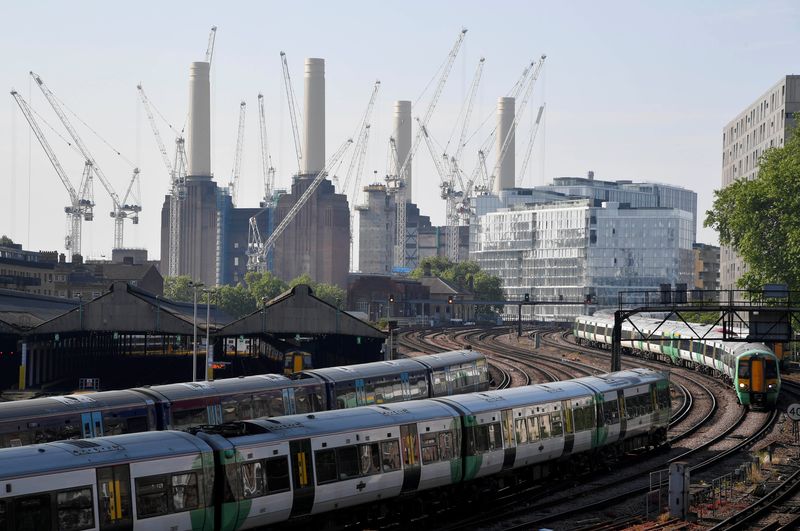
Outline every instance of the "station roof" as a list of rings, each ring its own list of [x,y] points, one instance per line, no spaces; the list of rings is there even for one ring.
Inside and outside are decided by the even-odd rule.
[[[0,289],[0,333],[17,334],[27,331],[41,324],[78,306],[78,301],[68,299],[32,294],[14,290]]]
[[[305,334],[312,335],[330,334],[368,337],[384,339],[387,334],[367,323],[314,296],[310,287],[304,284],[300,284],[269,301],[264,308],[229,324],[218,330],[218,335],[227,336],[245,336],[262,334],[283,335]]]

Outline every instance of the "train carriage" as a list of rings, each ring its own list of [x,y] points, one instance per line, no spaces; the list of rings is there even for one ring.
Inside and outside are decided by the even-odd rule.
[[[3,465],[0,470],[0,529],[11,529],[43,531],[65,531],[135,529],[151,530],[178,529],[213,531],[213,456],[209,447],[199,439],[183,432],[148,432],[123,436],[50,443],[3,450]]]

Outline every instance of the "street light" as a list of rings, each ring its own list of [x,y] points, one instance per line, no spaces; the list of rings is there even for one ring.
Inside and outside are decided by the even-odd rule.
[[[206,328],[206,363],[205,380],[209,381],[209,374],[213,370],[212,366],[213,362],[213,350],[211,347],[209,339],[210,321],[210,304],[211,294],[216,292],[212,289],[202,289],[203,293],[207,294],[207,305]]]
[[[197,289],[202,288],[204,284],[190,281],[188,285],[193,289],[193,344],[192,367],[192,382],[196,382],[197,347]]]

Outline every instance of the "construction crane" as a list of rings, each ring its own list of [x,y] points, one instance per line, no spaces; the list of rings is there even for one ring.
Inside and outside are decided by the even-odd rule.
[[[525,173],[533,151],[533,147],[540,123],[545,107],[545,105],[540,105],[535,122],[532,128],[531,133],[527,147],[525,151],[525,156],[519,173],[524,180]]]
[[[302,152],[300,135],[298,123],[300,119],[298,108],[295,95],[291,81],[287,60],[285,52],[281,51],[280,54],[282,65],[285,89],[289,110],[297,161],[298,175],[302,172],[301,162],[302,160]]]
[[[240,172],[244,140],[245,125],[246,107],[246,102],[241,100],[240,105],[238,128],[233,168],[229,185],[229,190],[233,205],[237,205]]]
[[[171,161],[161,136],[154,116],[151,102],[145,93],[141,84],[137,86],[148,119],[170,179],[169,230],[167,265],[168,276],[179,276],[180,223],[182,212],[181,204],[186,195],[186,163],[185,142],[182,135],[177,134],[175,140],[175,160]]]
[[[349,198],[352,205],[355,201],[355,196],[357,195],[367,147],[371,125],[370,122],[371,116],[380,87],[380,81],[376,80],[367,106],[359,123],[359,127],[355,136],[356,140],[354,149],[354,153],[347,171],[342,188],[343,191]],[[350,184],[354,177],[352,189],[352,195]]]
[[[114,248],[122,248],[124,243],[124,219],[130,218],[134,224],[138,224],[138,214],[141,210],[141,205],[137,202],[128,203],[129,194],[134,187],[134,183],[138,181],[139,169],[135,168],[125,197],[122,202],[105,175],[69,120],[54,95],[37,74],[30,72],[30,74],[54,110],[74,141],[76,146],[86,160],[91,165],[93,173],[99,178],[104,188],[112,199],[113,209],[110,214],[115,221],[114,236]]]
[[[210,32],[208,40],[207,48],[205,56],[205,61],[209,63],[212,62],[215,43],[215,39],[217,28],[217,26],[212,26]]]
[[[352,143],[353,139],[347,139],[331,157],[323,168],[315,177],[308,187],[289,210],[281,221],[272,232],[267,240],[263,241],[257,227],[255,216],[250,219],[250,230],[248,246],[248,269],[255,270],[265,267],[268,254],[284,231],[311,197],[322,182],[327,176],[329,171],[338,163]]]
[[[90,161],[85,161],[82,178],[79,187],[79,191],[75,190],[54,152],[35,119],[32,110],[26,102],[17,91],[12,90],[11,95],[16,101],[65,188],[70,198],[70,204],[64,209],[67,216],[68,229],[65,239],[65,247],[72,262],[72,256],[81,254],[82,221],[93,221],[93,211],[94,203],[93,198],[91,165]]]
[[[269,153],[265,111],[263,94],[259,93],[258,95],[259,117],[260,135],[262,170],[264,182],[264,206],[268,207],[273,205],[274,197],[275,175],[275,169],[271,157]]]
[[[395,266],[406,267],[407,236],[405,184],[408,168],[422,138],[421,128],[417,134],[408,153],[405,158],[400,164],[396,174],[387,176],[387,187],[395,195],[396,213],[396,235],[394,253]],[[438,82],[427,108],[421,119],[419,119],[419,124],[426,127],[436,107],[461,46],[467,31],[466,27],[460,32],[456,41],[449,53]]]

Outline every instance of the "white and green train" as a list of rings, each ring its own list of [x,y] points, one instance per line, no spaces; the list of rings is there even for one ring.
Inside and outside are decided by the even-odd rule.
[[[72,531],[95,530],[227,530],[250,529],[339,510],[365,511],[363,505],[426,492],[415,499],[418,503],[471,492],[470,485],[496,485],[516,476],[542,477],[558,467],[604,462],[608,455],[665,444],[670,413],[669,375],[645,368],[565,381],[457,396],[262,419],[208,427],[192,434],[172,431],[150,432],[0,449],[0,530]]]
[[[763,408],[774,408],[780,391],[780,378],[779,361],[771,349],[763,343],[737,342],[726,342],[719,339],[698,340],[694,338],[707,336],[719,338],[721,334],[708,325],[694,323],[689,326],[681,322],[639,317],[633,317],[622,324],[620,345],[625,353],[700,370],[722,378],[731,384],[741,405]],[[611,349],[614,316],[599,314],[592,316],[580,316],[575,319],[573,333],[576,341],[607,349]]]

